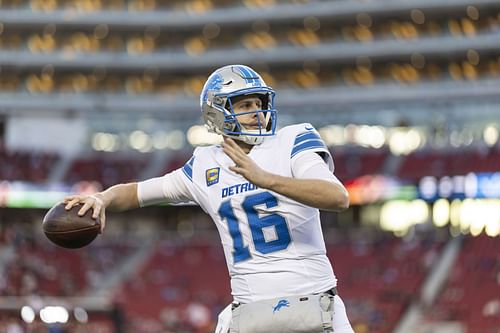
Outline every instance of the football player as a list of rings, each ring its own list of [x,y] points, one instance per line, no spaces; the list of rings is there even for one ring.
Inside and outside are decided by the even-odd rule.
[[[336,291],[337,281],[327,255],[321,228],[319,210],[342,211],[349,206],[348,192],[333,173],[333,161],[329,151],[313,126],[307,123],[288,126],[276,131],[277,113],[274,102],[275,91],[265,83],[261,76],[251,68],[243,65],[230,65],[218,69],[208,77],[200,96],[201,110],[208,130],[223,136],[224,140],[221,145],[196,148],[190,160],[181,168],[163,176],[137,183],[119,184],[92,196],[78,195],[69,196],[65,199],[67,210],[76,204],[83,203],[79,213],[84,214],[89,208],[93,208],[95,217],[100,216],[104,228],[106,210],[124,210],[163,202],[176,203],[193,201],[212,217],[219,232],[231,279],[231,287],[234,300],[220,315],[216,333],[237,332],[285,332],[291,329],[285,325],[300,325],[292,319],[301,317],[300,322],[312,322],[295,332],[319,333],[325,331],[340,333],[353,333],[343,303]],[[299,308],[305,300],[313,299],[315,295],[328,295],[330,303],[308,309]],[[258,315],[261,323],[260,327],[254,327],[243,319]],[[271,305],[268,309],[258,303],[263,301]],[[250,313],[263,310],[273,315],[266,318],[267,313]],[[285,320],[275,321],[279,312]]]

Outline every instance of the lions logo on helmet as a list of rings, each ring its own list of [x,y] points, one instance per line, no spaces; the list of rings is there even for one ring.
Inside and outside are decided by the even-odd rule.
[[[217,74],[210,76],[205,85],[208,89],[204,89],[204,93],[201,100],[205,100],[207,97],[208,91],[220,91],[222,87],[221,85],[223,81],[221,75]]]
[[[268,87],[260,75],[248,66],[240,65],[230,65],[218,69],[212,73],[206,82],[200,95],[200,103],[201,109],[204,119],[209,131],[236,139],[252,145],[259,144],[263,141],[264,137],[274,135],[276,130],[276,122],[277,116],[274,107],[274,99],[275,93],[273,89]],[[252,95],[257,94],[262,101],[262,110],[258,110],[244,113],[236,114],[233,109],[232,104],[232,98],[244,95]],[[265,119],[264,123],[259,123],[258,129],[246,129],[238,120],[239,116],[251,113],[263,113]]]

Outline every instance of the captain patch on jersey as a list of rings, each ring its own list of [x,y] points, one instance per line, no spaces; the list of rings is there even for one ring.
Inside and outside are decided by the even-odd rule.
[[[210,186],[218,183],[219,181],[219,177],[220,169],[218,166],[217,168],[213,168],[206,170],[206,180],[207,186]]]

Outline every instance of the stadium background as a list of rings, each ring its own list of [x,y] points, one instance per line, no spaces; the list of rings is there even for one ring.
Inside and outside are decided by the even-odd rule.
[[[0,0],[0,332],[77,332],[212,333],[218,312],[230,301],[227,272],[216,229],[198,207],[154,207],[109,216],[107,232],[83,250],[69,251],[51,245],[41,232],[40,223],[46,209],[70,192],[93,192],[116,183],[157,176],[183,165],[196,145],[218,142],[219,138],[203,130],[197,97],[207,76],[218,66],[237,62],[254,67],[278,93],[279,126],[306,121],[315,125],[334,155],[337,176],[348,186],[352,208],[340,214],[323,213],[323,228],[330,257],[339,280],[339,289],[356,332],[500,333],[500,143],[500,0],[379,0],[375,1],[265,0]]]

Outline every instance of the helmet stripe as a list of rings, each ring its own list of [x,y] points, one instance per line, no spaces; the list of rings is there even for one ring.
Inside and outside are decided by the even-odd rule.
[[[261,83],[259,78],[261,77],[252,69],[248,67],[245,68],[248,70],[248,71],[251,77],[256,78],[252,81],[255,83],[260,85]]]
[[[246,82],[251,84],[254,83],[258,83],[258,79],[254,79],[254,78],[258,78],[258,75],[253,74],[247,67],[243,66],[236,66],[236,68],[244,78],[246,81]]]
[[[247,67],[247,69],[251,75],[253,77],[257,78],[260,76],[251,68]]]
[[[253,79],[251,74],[246,68],[242,66],[238,66],[239,69],[243,76],[244,76],[247,83],[253,83]]]

